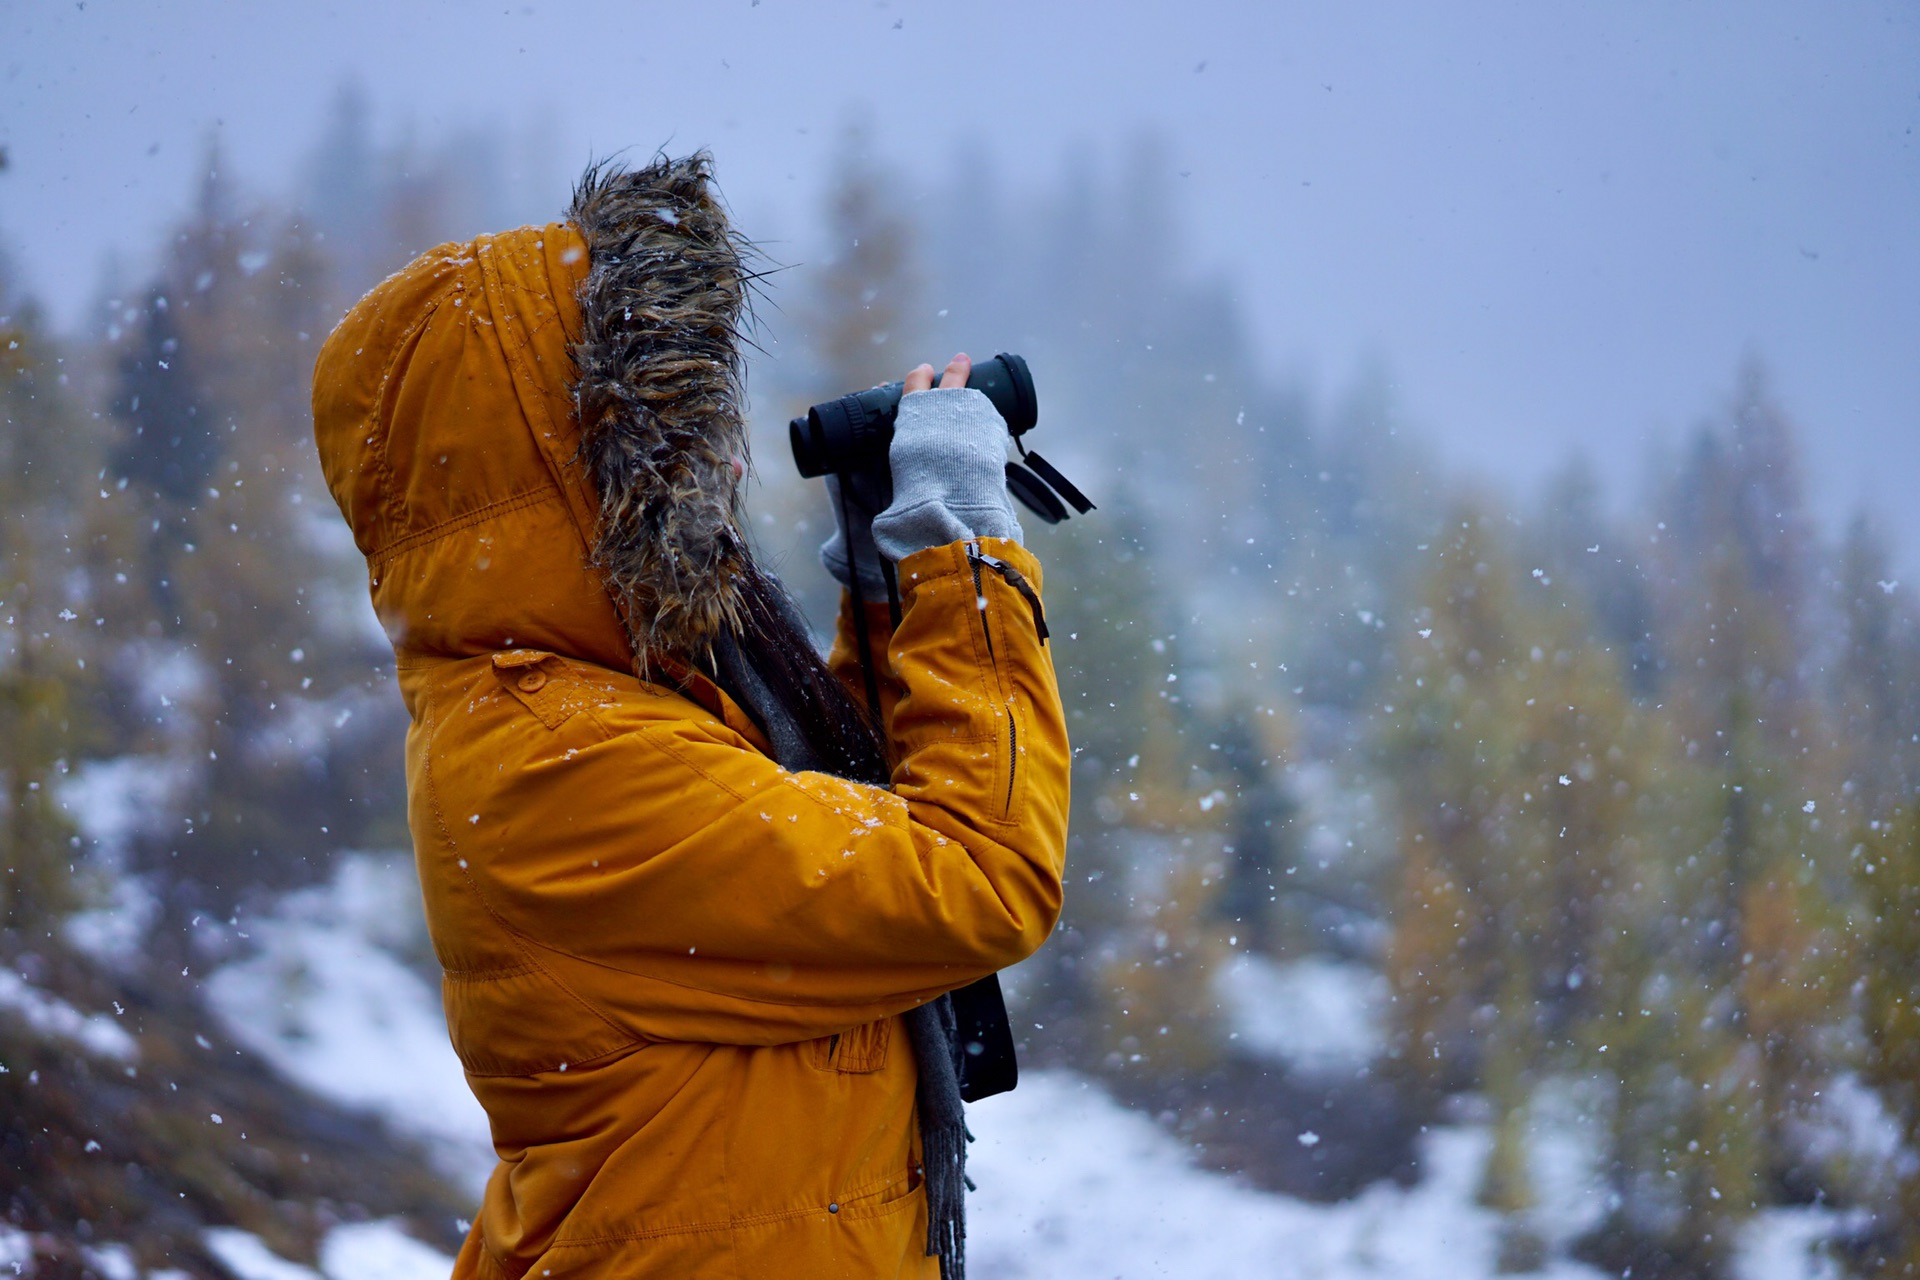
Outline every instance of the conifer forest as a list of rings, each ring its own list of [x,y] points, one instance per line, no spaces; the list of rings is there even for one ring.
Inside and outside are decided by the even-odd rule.
[[[1825,429],[1779,391],[1761,349],[1719,371],[1712,401],[1669,406],[1677,428],[1622,483],[1578,457],[1533,489],[1470,475],[1420,429],[1385,356],[1323,390],[1274,374],[1224,283],[1196,254],[1151,131],[1067,161],[1044,184],[1007,183],[987,150],[942,171],[894,165],[852,122],[840,142],[816,241],[763,243],[752,365],[752,530],[823,637],[838,601],[816,558],[832,516],[788,462],[788,417],[953,350],[1022,352],[1040,389],[1039,447],[1099,505],[1055,527],[1028,519],[1075,751],[1065,916],[1048,946],[1004,977],[1025,1071],[1043,1088],[1087,1085],[1207,1183],[1329,1223],[1365,1204],[1410,1204],[1451,1167],[1492,1272],[1647,1277],[1920,1276],[1920,610],[1880,511],[1829,521],[1807,498],[1806,456]],[[294,190],[259,184],[209,134],[176,226],[137,266],[110,265],[80,324],[55,325],[13,259],[0,258],[0,1173],[0,1261],[31,1277],[230,1280],[402,1273],[457,1251],[483,1179],[434,1119],[459,1075],[354,1094],[367,1062],[322,1060],[335,1018],[407,1074],[412,991],[437,1020],[440,973],[421,924],[406,823],[405,715],[360,558],[318,473],[308,391],[319,342],[365,289],[435,243],[562,214],[567,190],[514,187],[473,137],[385,140],[350,89],[311,140]],[[976,1203],[975,1275],[1029,1275],[993,1253],[991,1150]],[[1803,1270],[1758,1270],[1756,1240],[1793,1223]],[[1415,1275],[1453,1274],[1441,1247]]]

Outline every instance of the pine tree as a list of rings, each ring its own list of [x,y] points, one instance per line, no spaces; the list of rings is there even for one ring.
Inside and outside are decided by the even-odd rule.
[[[319,142],[308,162],[302,202],[348,290],[372,285],[386,269],[397,267],[381,230],[385,203],[379,180],[379,159],[373,139],[370,106],[363,86],[350,80],[338,86]]]
[[[1603,968],[1611,973],[1603,1012],[1591,1029],[1593,1063],[1618,1081],[1610,1120],[1615,1210],[1591,1242],[1590,1256],[1608,1266],[1720,1273],[1727,1267],[1733,1231],[1747,1214],[1775,1198],[1819,1195],[1824,1172],[1795,1142],[1796,1121],[1828,1081],[1849,958],[1842,921],[1843,773],[1812,670],[1820,557],[1800,502],[1792,428],[1750,363],[1724,418],[1703,428],[1660,507],[1647,566],[1655,669],[1637,684],[1652,697],[1642,705],[1653,731],[1640,754],[1646,775],[1617,889],[1602,899]]]
[[[1843,881],[1840,771],[1809,664],[1817,555],[1801,499],[1794,431],[1756,362],[1743,366],[1725,420],[1698,433],[1689,462],[1665,505],[1661,594],[1666,672],[1661,684],[1688,753],[1718,775],[1718,829],[1699,855],[1715,869],[1704,900],[1693,903],[1707,927],[1705,980],[1731,1002],[1731,1024],[1760,1048],[1758,1076],[1766,1169],[1781,1186],[1805,1185],[1814,1179],[1787,1136],[1795,1114],[1809,1105],[1822,1084],[1818,1038],[1827,1019],[1818,997],[1808,1000],[1797,983],[1828,980],[1826,966],[1810,971],[1795,955],[1835,956],[1827,933],[1833,891]]]
[[[1147,843],[1159,848],[1157,836],[1136,834],[1158,825],[1176,800],[1183,764],[1166,691],[1171,662],[1153,557],[1130,507],[1121,501],[1097,520],[1071,521],[1052,532],[1045,551],[1048,580],[1072,583],[1071,590],[1049,592],[1050,640],[1074,749],[1072,812],[1069,828],[1070,883],[1058,934],[1031,963],[1033,979],[1023,984],[1037,1019],[1055,1030],[1047,1039],[1069,1058],[1098,1061],[1094,1046],[1105,1041],[1109,1006],[1119,1009],[1107,978],[1125,951],[1132,966],[1136,944],[1154,933],[1143,924],[1134,864]]]
[[[1274,954],[1281,950],[1280,911],[1281,884],[1300,861],[1295,820],[1298,806],[1284,786],[1260,720],[1267,719],[1251,708],[1243,708],[1225,721],[1215,733],[1221,764],[1231,785],[1229,842],[1223,850],[1227,865],[1215,907],[1219,919],[1233,926],[1237,945],[1257,954]],[[1289,882],[1289,905],[1297,892]]]
[[[1494,1147],[1481,1190],[1482,1201],[1513,1216],[1505,1254],[1516,1267],[1539,1251],[1524,1217],[1533,1204],[1529,1136],[1532,1095],[1546,1073],[1585,1068],[1583,1052],[1618,975],[1608,961],[1602,904],[1621,887],[1629,868],[1636,805],[1647,784],[1643,761],[1647,730],[1627,694],[1619,658],[1592,641],[1582,613],[1542,570],[1520,574],[1493,520],[1467,507],[1433,551],[1420,607],[1398,660],[1384,762],[1398,792],[1403,870],[1389,969],[1396,993],[1398,1071],[1414,1093],[1428,1101],[1475,1084],[1485,1090],[1494,1110]]]
[[[1604,511],[1599,479],[1590,464],[1579,458],[1549,480],[1535,523],[1539,535],[1532,543],[1544,573],[1567,590],[1594,625],[1594,636],[1615,652],[1635,694],[1642,695],[1652,692],[1656,663],[1652,631],[1654,623],[1651,587],[1623,526]]]
[[[1856,879],[1864,904],[1860,962],[1861,1016],[1868,1041],[1862,1075],[1876,1090],[1898,1126],[1906,1152],[1920,1151],[1920,810],[1906,809],[1890,821],[1873,823],[1855,861]],[[1867,1274],[1886,1277],[1920,1275],[1920,1172],[1909,1163],[1892,1192],[1890,1211],[1883,1214],[1864,1266]]]
[[[165,291],[156,288],[149,294],[136,344],[119,362],[120,393],[114,404],[115,414],[127,424],[128,437],[116,454],[113,469],[118,475],[143,486],[157,498],[179,506],[191,506],[219,460],[220,446],[215,414],[207,404],[190,354],[181,349],[180,330]]]
[[[0,261],[0,788],[7,802],[0,816],[0,925],[39,940],[47,935],[60,915],[81,903],[72,870],[77,838],[59,800],[59,786],[93,742],[86,635],[73,605],[86,602],[74,589],[76,508],[89,440],[62,385],[64,360],[34,305],[16,296]]]
[[[1075,921],[1099,921],[1090,932],[1098,978],[1091,1007],[1101,1021],[1102,1066],[1135,1082],[1191,1080],[1219,1061],[1226,1043],[1213,992],[1213,978],[1230,953],[1227,938],[1235,928],[1221,920],[1217,901],[1225,870],[1217,840],[1195,820],[1195,714],[1178,691],[1183,649],[1172,630],[1146,644],[1146,680],[1134,690],[1135,712],[1121,722],[1132,730],[1133,753],[1109,773],[1108,786],[1094,797],[1094,817],[1102,826],[1084,846],[1083,862],[1105,889]]]
[[[331,268],[326,311],[333,316],[417,254],[446,241],[499,230],[518,221],[546,222],[560,216],[564,187],[527,182],[534,173],[546,179],[556,147],[541,118],[504,142],[497,129],[467,128],[425,142],[410,135],[386,146],[376,141],[368,95],[358,81],[348,80],[338,86],[319,140],[306,160],[297,202]]]
[[[1897,586],[1883,537],[1863,515],[1851,523],[1841,554],[1835,585],[1838,610],[1844,626],[1844,647],[1835,666],[1836,733],[1843,764],[1847,811],[1856,823],[1889,820],[1896,809],[1910,803],[1920,780],[1920,743],[1915,742],[1916,726],[1920,726],[1920,665],[1913,660],[1920,651],[1920,624],[1895,593]]]
[[[943,368],[946,354],[927,350],[920,318],[922,278],[917,227],[904,206],[899,180],[871,158],[865,127],[856,120],[842,136],[824,211],[826,251],[823,265],[775,273],[771,282],[804,289],[798,303],[776,310],[768,322],[766,355],[790,340],[800,358],[756,367],[755,377],[771,387],[756,394],[781,406],[767,421],[757,423],[755,487],[749,502],[753,533],[761,558],[777,570],[819,635],[826,635],[839,607],[839,587],[818,566],[818,548],[836,526],[821,481],[802,481],[792,472],[786,426],[789,418],[816,402],[901,378],[922,360]],[[789,322],[799,330],[792,334],[772,330]]]
[[[269,210],[241,213],[225,179],[211,166],[194,212],[175,238],[148,307],[119,362],[120,384],[113,407],[125,433],[115,461],[125,488],[95,517],[102,575],[124,584],[108,613],[121,640],[119,713],[128,749],[173,760],[185,780],[169,822],[154,823],[136,845],[137,865],[163,874],[178,912],[226,911],[256,888],[304,882],[322,873],[333,848],[401,838],[397,702],[376,678],[384,648],[367,626],[358,555],[321,515],[329,505],[311,453],[306,387],[328,309],[329,270],[307,229]],[[189,675],[158,708],[151,674],[157,667]]]
[[[840,394],[902,377],[908,368],[925,360],[940,370],[948,353],[922,353],[923,274],[919,262],[916,224],[902,206],[899,180],[873,160],[866,128],[856,121],[843,134],[830,188],[827,223],[831,256],[817,275],[809,310],[814,369],[826,394]]]

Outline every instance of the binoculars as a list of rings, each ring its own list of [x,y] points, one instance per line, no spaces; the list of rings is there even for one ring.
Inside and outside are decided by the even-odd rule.
[[[809,478],[855,471],[886,459],[904,386],[903,382],[893,382],[814,405],[790,422],[790,442],[800,476]],[[1068,516],[1062,497],[1083,515],[1094,505],[1046,460],[1025,448],[1020,439],[1037,424],[1037,398],[1028,364],[1020,355],[1001,353],[973,366],[966,386],[984,393],[1007,424],[1025,464],[1007,463],[1008,491],[1045,522],[1054,524]]]

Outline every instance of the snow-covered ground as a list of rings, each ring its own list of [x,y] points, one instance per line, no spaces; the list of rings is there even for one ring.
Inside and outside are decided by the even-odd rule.
[[[417,945],[421,931],[417,886],[404,855],[345,855],[331,884],[286,895],[273,917],[248,923],[254,953],[214,971],[206,985],[207,999],[229,1035],[305,1087],[339,1102],[379,1113],[399,1129],[426,1140],[439,1157],[442,1171],[478,1196],[494,1163],[488,1124],[449,1045],[439,993],[396,955]]]
[[[1425,1137],[1422,1182],[1406,1190],[1384,1182],[1343,1203],[1324,1206],[1261,1192],[1195,1166],[1183,1146],[1149,1119],[1116,1103],[1095,1081],[1068,1073],[1026,1074],[1017,1091],[970,1108],[972,1174],[980,1187],[969,1205],[970,1272],[981,1280],[1285,1276],[1334,1280],[1494,1277],[1501,1220],[1473,1202],[1489,1143],[1485,1127],[1470,1123],[1441,1127]],[[446,1037],[436,991],[395,955],[410,945],[399,912],[416,911],[405,869],[365,856],[347,859],[332,886],[289,896],[275,920],[253,923],[258,952],[215,973],[209,988],[229,1031],[311,1089],[377,1112],[437,1146],[449,1170],[485,1174],[486,1121],[468,1093]],[[1531,1224],[1551,1249],[1542,1275],[1557,1280],[1602,1274],[1566,1258],[1558,1246],[1592,1222],[1601,1205],[1575,1097],[1543,1099],[1536,1185],[1542,1202]],[[323,1243],[319,1272],[331,1280],[444,1280],[452,1261],[381,1221],[338,1227]],[[1829,1213],[1775,1210],[1756,1218],[1741,1241],[1739,1273],[1746,1280],[1812,1280],[1834,1274],[1813,1248],[1836,1224]],[[1246,972],[1228,980],[1231,1003],[1252,999],[1271,986],[1299,1019],[1311,1020],[1333,986],[1370,1000],[1367,974],[1339,971]],[[274,1257],[254,1236],[218,1230],[208,1242],[243,1280],[319,1280],[314,1271]],[[1376,1033],[1363,1014],[1320,1046],[1328,1063],[1367,1051]]]
[[[243,1280],[349,1280],[446,1280],[454,1260],[410,1237],[394,1222],[379,1221],[338,1226],[328,1233],[321,1245],[318,1271],[277,1256],[255,1235],[236,1228],[216,1228],[206,1232],[206,1244],[218,1259]]]
[[[1495,1275],[1498,1217],[1472,1204],[1472,1192],[1487,1150],[1486,1134],[1478,1127],[1447,1128],[1428,1135],[1425,1179],[1410,1191],[1381,1183],[1350,1201],[1327,1206],[1261,1193],[1192,1167],[1182,1146],[1147,1118],[1116,1105],[1096,1084],[1068,1073],[1025,1075],[1018,1090],[972,1108],[968,1119],[979,1138],[969,1168],[980,1188],[969,1205],[969,1255],[977,1274],[988,1277],[1177,1277],[1200,1280],[1283,1275],[1311,1280],[1460,1278]],[[1552,1278],[1597,1277],[1600,1272],[1557,1261],[1540,1274]]]

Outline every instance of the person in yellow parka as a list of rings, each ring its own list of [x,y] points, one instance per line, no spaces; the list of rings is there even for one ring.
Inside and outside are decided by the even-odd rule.
[[[926,365],[909,377],[885,474],[847,485],[840,528],[822,556],[845,584],[896,566],[900,608],[843,605],[833,655],[823,661],[778,583],[754,562],[739,512],[746,458],[739,333],[749,276],[702,156],[587,171],[565,221],[431,249],[359,301],[326,341],[314,371],[314,424],[325,477],[366,558],[373,603],[392,641],[406,708],[409,819],[453,1044],[489,1117],[498,1161],[454,1273],[463,1280],[582,1277],[960,1277],[964,1137],[949,993],[1026,957],[1050,934],[1061,905],[1070,752],[1038,594],[1042,579],[1003,490],[1005,427],[955,358],[935,390]],[[857,697],[856,628],[865,628],[880,680],[875,714]]]

